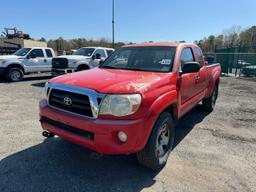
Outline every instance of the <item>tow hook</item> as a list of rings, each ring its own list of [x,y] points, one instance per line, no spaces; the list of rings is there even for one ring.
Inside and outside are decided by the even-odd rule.
[[[42,134],[44,137],[50,138],[55,136],[56,135],[47,131],[43,131]]]

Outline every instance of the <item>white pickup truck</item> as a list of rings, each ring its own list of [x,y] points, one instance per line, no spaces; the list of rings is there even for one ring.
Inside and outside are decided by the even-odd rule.
[[[14,82],[22,80],[24,75],[26,74],[40,72],[50,72],[52,67],[51,61],[55,54],[53,50],[54,49],[48,48],[32,47],[34,48],[22,48],[20,49],[12,55],[8,55],[0,56],[0,76],[4,77],[8,80]]]
[[[105,60],[105,59],[115,50],[111,48],[99,47],[82,47],[73,53],[73,55],[64,55],[56,57],[52,59],[52,75],[56,76],[77,71],[85,70],[93,68],[98,66],[100,62]]]

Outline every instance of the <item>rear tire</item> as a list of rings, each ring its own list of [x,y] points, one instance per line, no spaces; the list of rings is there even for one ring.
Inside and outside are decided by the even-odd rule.
[[[156,170],[160,169],[164,167],[168,159],[170,153],[173,147],[174,141],[174,135],[175,131],[174,124],[171,114],[167,112],[163,112],[159,117],[154,127],[147,143],[143,150],[137,153],[137,158],[140,164],[151,169]]]
[[[19,68],[13,67],[15,68],[12,68],[8,69],[6,76],[6,78],[8,81],[15,82],[20,81],[22,80],[24,75],[23,71]]]
[[[204,101],[202,101],[204,109],[211,112],[212,110],[213,112],[216,102],[216,101],[218,97],[218,86],[216,85],[211,96],[208,98],[202,100]]]

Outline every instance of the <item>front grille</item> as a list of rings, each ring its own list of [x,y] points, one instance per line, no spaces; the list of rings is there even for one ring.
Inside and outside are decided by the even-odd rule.
[[[65,131],[70,132],[77,135],[84,137],[87,139],[92,140],[94,140],[94,133],[87,131],[82,130],[65,124],[61,123],[45,117],[42,117],[41,121],[44,123],[46,123],[55,127],[59,129],[61,129]]]
[[[63,68],[68,68],[68,59],[64,58],[53,58],[52,61],[52,67],[55,68],[60,68],[65,69]]]
[[[74,113],[82,115],[88,117],[93,117],[93,115],[91,109],[89,98],[87,95],[84,95],[76,93],[60,90],[56,89],[52,89],[50,92],[49,99],[49,105],[54,107],[60,109]],[[67,101],[65,104],[65,100],[69,100],[68,104]],[[70,101],[71,99],[71,103]]]

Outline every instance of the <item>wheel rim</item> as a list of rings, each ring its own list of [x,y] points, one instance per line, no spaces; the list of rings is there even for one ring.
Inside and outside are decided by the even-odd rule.
[[[159,131],[156,143],[156,153],[157,157],[161,157],[165,155],[168,150],[168,148],[170,137],[170,131],[168,127],[168,124],[166,123],[164,123],[161,127]]]
[[[10,75],[11,79],[14,81],[16,81],[20,79],[21,77],[21,75],[19,71],[12,71]]]

